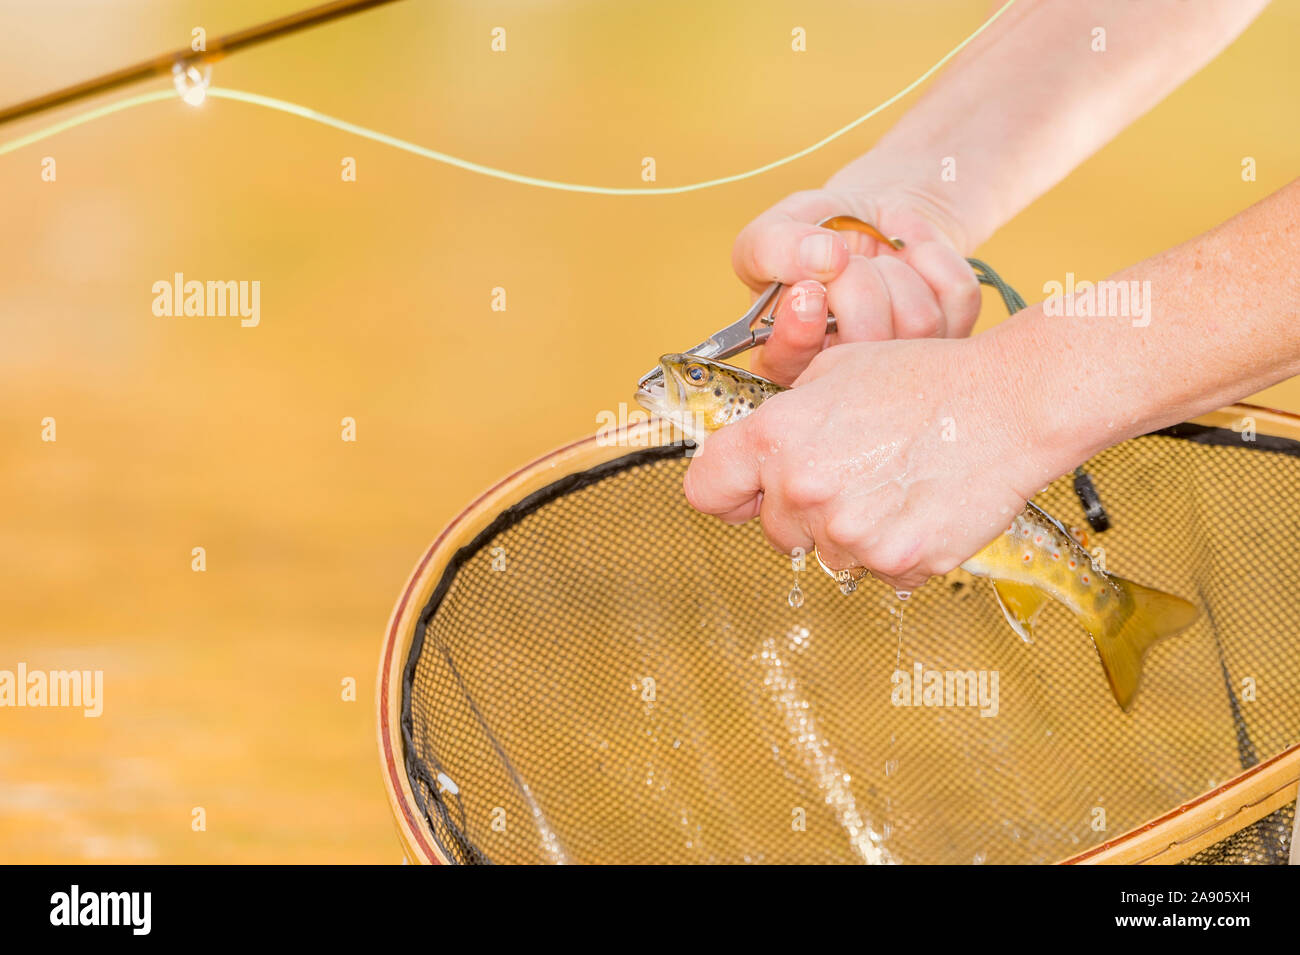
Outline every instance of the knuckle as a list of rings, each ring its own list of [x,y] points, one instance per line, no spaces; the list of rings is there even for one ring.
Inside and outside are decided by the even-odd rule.
[[[835,363],[837,357],[834,353],[834,349],[823,349],[813,356],[809,362],[806,369],[807,373],[815,377],[820,375],[827,371],[829,367]]]
[[[740,232],[733,246],[732,257],[732,264],[734,272],[743,279],[753,279],[759,281],[770,281],[769,269],[765,268],[766,248],[770,231],[761,219],[752,222]]]
[[[749,522],[758,513],[758,506],[754,501],[748,504],[724,513],[717,515],[724,523],[735,526],[742,525]]]
[[[917,568],[918,572],[923,573],[926,577],[941,576],[949,573],[957,568],[962,563],[962,559],[945,555],[920,564]]]
[[[774,431],[772,423],[768,421],[769,411],[765,402],[734,423],[728,425],[709,438],[710,442],[725,434],[727,438],[736,442],[731,446],[735,450],[729,459],[733,462],[742,458],[753,461],[759,470],[761,484],[766,468],[767,450],[770,438]]]
[[[942,315],[938,306],[922,308],[901,319],[899,324],[906,329],[909,335],[920,338],[935,337],[942,326]]]
[[[814,189],[807,189],[794,192],[781,201],[780,207],[790,210],[793,214],[794,210],[804,211],[823,204],[826,197],[825,191]]]
[[[760,522],[764,535],[774,548],[784,554],[789,554],[798,549],[809,550],[801,537],[787,529],[787,523],[769,507],[765,504],[760,511]]]
[[[763,249],[764,244],[762,233],[756,230],[748,234],[738,256],[739,265],[736,270],[740,275],[762,281],[771,281],[770,269],[765,268]]]
[[[757,454],[767,454],[771,447],[786,445],[788,436],[801,434],[807,424],[807,417],[799,414],[795,405],[790,402],[794,392],[786,392],[774,396],[761,403],[757,409],[741,421],[737,427],[744,429],[744,436],[751,451]]]
[[[870,566],[872,570],[893,579],[909,579],[915,576],[920,568],[919,547],[916,543],[904,548],[878,548],[870,556]]]
[[[825,531],[828,541],[837,548],[855,553],[862,550],[870,529],[869,523],[860,517],[850,512],[841,512],[834,515],[826,522]]]
[[[799,435],[807,426],[809,417],[802,401],[792,389],[769,398],[762,406],[763,417],[754,416],[754,423],[761,438],[766,439],[787,435]]]
[[[873,555],[870,559],[868,566],[875,572],[892,579],[902,579],[914,569],[913,565],[909,562],[900,558],[896,555]]]
[[[806,509],[817,507],[829,500],[835,492],[834,484],[823,474],[815,469],[802,470],[783,476],[781,483],[781,495],[793,508]]]
[[[978,315],[982,301],[982,296],[980,284],[973,272],[968,269],[958,287],[956,296],[958,313],[957,318],[963,321],[973,322]]]

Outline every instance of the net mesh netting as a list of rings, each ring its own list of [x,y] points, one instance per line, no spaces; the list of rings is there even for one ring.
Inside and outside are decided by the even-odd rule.
[[[1289,846],[1293,831],[1295,811],[1294,805],[1289,805],[1272,813],[1188,858],[1184,864],[1197,865],[1288,864],[1290,852]]]
[[[845,597],[814,562],[798,577],[804,605],[791,607],[792,562],[769,548],[756,521],[737,529],[693,512],[680,493],[686,462],[679,447],[645,449],[562,480],[508,510],[452,560],[421,615],[404,674],[403,727],[410,784],[440,848],[459,862],[786,862],[1018,863],[1058,861],[1152,819],[1300,740],[1300,506],[1300,443],[1261,435],[1251,443],[1232,431],[1184,425],[1118,445],[1087,464],[1112,526],[1087,538],[1112,572],[1193,600],[1203,611],[1193,628],[1153,648],[1134,709],[1127,716],[1115,705],[1088,636],[1063,607],[1049,603],[1028,645],[1010,631],[988,583],[957,571],[920,589],[905,604],[874,580]],[[972,671],[998,676],[996,715],[971,706],[896,706],[891,678],[897,663],[903,672]],[[1290,810],[1282,810],[1196,856],[1194,861],[1281,862],[1288,852]],[[1086,526],[1069,478],[1062,478],[1034,500],[1065,524]]]

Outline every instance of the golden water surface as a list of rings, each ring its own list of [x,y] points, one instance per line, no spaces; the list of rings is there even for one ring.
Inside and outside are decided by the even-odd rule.
[[[238,101],[210,100],[195,110],[174,100],[126,111],[0,158],[0,669],[103,669],[104,715],[57,709],[0,709],[0,861],[393,862],[401,859],[378,769],[373,682],[385,620],[413,565],[436,533],[489,483],[553,447],[594,430],[599,410],[616,410],[657,354],[690,345],[743,310],[749,299],[728,268],[733,235],[758,211],[789,192],[817,185],[886,130],[910,99],[817,154],[753,180],[680,197],[602,197],[549,192],[477,176]],[[896,92],[976,27],[991,9],[983,0],[912,2],[418,2],[409,0],[216,63],[214,84],[283,98],[468,159],[540,177],[639,187],[642,157],[655,157],[659,186],[729,175],[804,147]],[[1105,275],[1207,229],[1287,182],[1300,166],[1293,56],[1300,4],[1280,1],[1218,60],[1015,220],[978,253],[1034,301],[1044,281]],[[0,14],[0,103],[14,102],[186,43],[195,25],[215,36],[296,9],[295,0],[123,1],[25,3]],[[259,280],[262,322],[250,329],[231,318],[156,318],[151,287],[179,272],[198,280]],[[0,128],[0,144],[77,111],[74,107]],[[1300,411],[1295,382],[1260,395],[1264,403]],[[790,52],[792,28],[807,29],[808,53]],[[1256,157],[1258,182],[1241,181],[1241,157]],[[494,26],[507,27],[507,53],[489,49]],[[356,158],[358,182],[341,181],[342,158]],[[43,158],[56,160],[57,181],[41,181]],[[356,441],[341,440],[343,418],[356,419]],[[491,310],[495,287],[507,290],[506,311]],[[57,441],[42,441],[44,418],[55,418]],[[206,571],[192,570],[193,548],[206,549]],[[989,299],[984,324],[1002,316]]]

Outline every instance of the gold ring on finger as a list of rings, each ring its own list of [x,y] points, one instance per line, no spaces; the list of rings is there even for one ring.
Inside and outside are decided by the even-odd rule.
[[[821,556],[818,548],[814,544],[814,554],[821,568],[836,581],[842,593],[846,595],[853,593],[857,588],[859,582],[869,576],[870,572],[867,568],[859,566],[842,570],[835,570],[828,566]]]

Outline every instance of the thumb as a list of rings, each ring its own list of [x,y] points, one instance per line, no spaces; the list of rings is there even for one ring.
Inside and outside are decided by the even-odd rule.
[[[730,523],[744,523],[758,514],[761,495],[761,483],[758,463],[751,449],[752,418],[746,418],[719,431],[708,438],[693,457],[684,479],[683,487],[688,503],[703,513],[717,516]]]
[[[816,354],[823,349],[826,339],[827,311],[827,298],[825,286],[814,280],[805,280],[787,289],[777,309],[772,333],[754,359],[752,368],[755,373],[787,386],[800,374]]]

